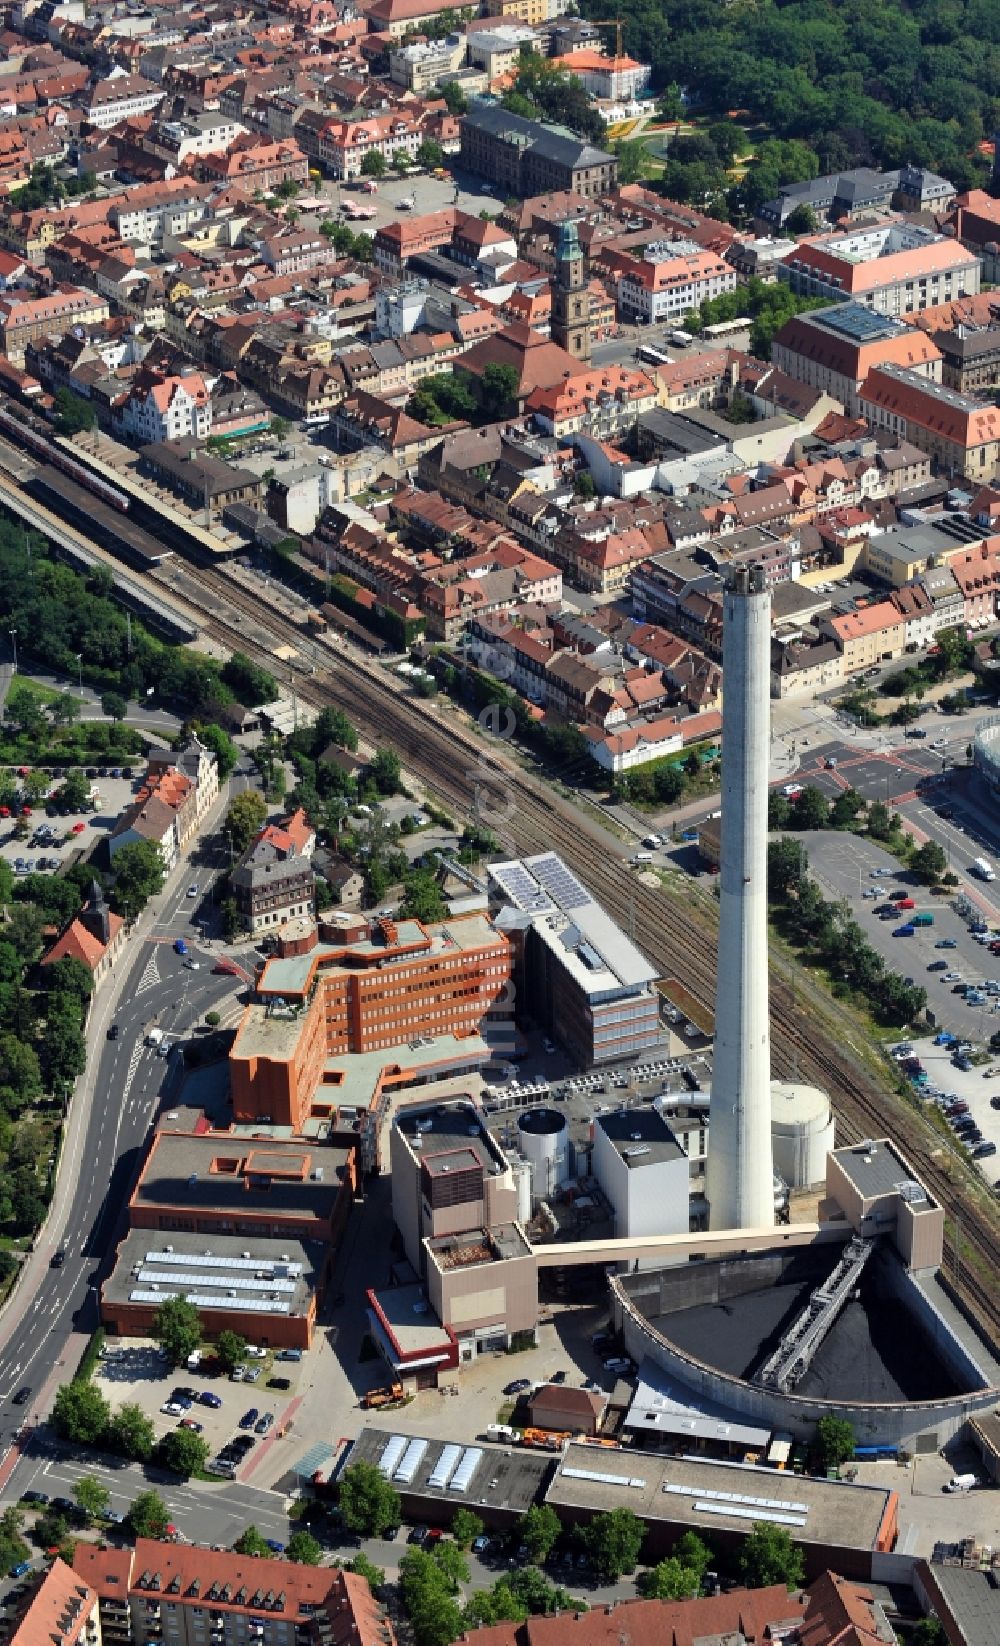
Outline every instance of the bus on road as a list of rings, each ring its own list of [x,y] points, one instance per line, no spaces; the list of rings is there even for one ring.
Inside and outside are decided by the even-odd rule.
[[[641,361],[654,365],[672,363],[671,356],[664,351],[654,346],[645,344],[638,347],[636,351],[637,358]]]

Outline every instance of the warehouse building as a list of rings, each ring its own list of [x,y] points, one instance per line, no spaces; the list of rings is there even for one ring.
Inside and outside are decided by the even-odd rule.
[[[360,1461],[375,1465],[399,1492],[405,1518],[438,1525],[448,1521],[458,1507],[473,1510],[489,1528],[508,1528],[539,1499],[545,1481],[552,1469],[552,1457],[521,1449],[476,1443],[472,1445],[393,1433],[392,1429],[365,1428],[341,1457],[338,1473]]]

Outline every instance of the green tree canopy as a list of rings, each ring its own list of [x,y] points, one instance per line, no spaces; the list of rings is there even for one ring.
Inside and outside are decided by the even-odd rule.
[[[267,817],[267,805],[262,795],[256,789],[246,789],[235,795],[230,805],[223,828],[235,855],[240,857],[263,826]]]
[[[227,1329],[220,1333],[215,1344],[216,1353],[224,1369],[229,1372],[247,1359],[247,1339],[235,1331]],[[212,1015],[218,1016],[210,1013],[206,1017],[206,1023]]]
[[[210,1455],[210,1447],[203,1437],[191,1430],[179,1427],[165,1434],[156,1447],[156,1459],[164,1467],[185,1479],[203,1469]]]
[[[62,1385],[57,1392],[52,1414],[53,1427],[62,1438],[81,1444],[96,1445],[102,1440],[110,1420],[110,1406],[98,1388],[87,1380]]]
[[[239,752],[235,744],[223,728],[211,722],[207,723],[198,724],[197,734],[203,745],[215,754],[220,782],[224,781],[229,777],[236,765],[239,757]]]
[[[323,1555],[322,1544],[307,1530],[298,1530],[290,1537],[286,1549],[286,1555],[291,1562],[313,1566],[319,1565]]]
[[[541,1563],[546,1560],[560,1537],[562,1528],[558,1515],[549,1504],[531,1506],[521,1518],[517,1528],[520,1541],[527,1549],[529,1557],[534,1563]]]
[[[182,1366],[201,1342],[201,1325],[196,1307],[181,1293],[169,1298],[158,1308],[153,1318],[152,1335],[164,1350],[173,1366]]]
[[[278,691],[277,681],[268,671],[238,651],[232,654],[221,670],[221,678],[240,703],[250,707],[275,701]]]
[[[345,1470],[339,1482],[338,1503],[343,1521],[348,1530],[363,1536],[382,1536],[387,1530],[400,1524],[402,1516],[399,1494],[374,1465],[359,1461]]]
[[[375,178],[383,178],[387,169],[385,158],[377,150],[371,149],[364,156],[361,163],[361,171],[364,176]]]
[[[832,1468],[837,1468],[854,1456],[856,1442],[853,1427],[848,1421],[833,1414],[828,1414],[821,1418],[817,1424],[811,1447],[812,1460],[817,1471],[823,1473]]]
[[[162,889],[165,876],[164,860],[158,848],[153,842],[144,840],[128,844],[115,853],[112,864],[114,876],[111,898],[115,910],[128,920],[134,920],[152,897],[157,896]]]
[[[135,1538],[161,1539],[171,1521],[166,1505],[159,1493],[154,1490],[148,1490],[139,1494],[133,1501],[126,1518],[127,1527]]]
[[[621,1508],[595,1515],[585,1529],[584,1534],[585,1546],[593,1566],[604,1581],[613,1583],[635,1569],[645,1536],[645,1527],[636,1514],[628,1509]]]
[[[155,1442],[155,1430],[152,1420],[137,1402],[125,1402],[112,1417],[105,1434],[105,1443],[109,1450],[130,1460],[144,1462],[151,1456]]]
[[[756,1522],[739,1553],[738,1561],[741,1574],[750,1588],[762,1588],[784,1582],[789,1589],[800,1588],[804,1581],[804,1563],[801,1550],[794,1544],[788,1531],[783,1527],[765,1522]]]
[[[453,1517],[451,1527],[451,1532],[456,1544],[462,1549],[467,1549],[475,1539],[484,1534],[484,1523],[478,1515],[464,1508],[459,1508]]]
[[[246,1527],[233,1545],[233,1551],[239,1554],[256,1558],[266,1558],[270,1556],[271,1552],[266,1541],[256,1526],[252,1524]]]
[[[93,1476],[84,1476],[75,1483],[73,1490],[74,1500],[82,1512],[91,1520],[99,1518],[107,1507],[110,1500],[110,1490]]]

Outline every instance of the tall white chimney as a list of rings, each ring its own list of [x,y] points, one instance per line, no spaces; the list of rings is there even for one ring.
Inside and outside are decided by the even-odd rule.
[[[770,1227],[775,1222],[771,1130],[767,903],[767,827],[769,748],[770,594],[761,568],[738,568],[729,573],[724,598],[720,916],[714,1056],[706,1176],[710,1229]]]

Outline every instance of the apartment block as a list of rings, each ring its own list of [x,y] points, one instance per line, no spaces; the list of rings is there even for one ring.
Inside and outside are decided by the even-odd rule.
[[[907,620],[905,616],[889,598],[841,615],[829,615],[820,619],[819,629],[833,639],[841,651],[845,675],[870,666],[898,658],[904,652]]]
[[[248,848],[232,871],[230,881],[234,899],[251,936],[256,937],[294,919],[312,914],[315,890],[315,873],[310,861],[316,833],[307,825],[301,809],[288,819],[266,826]]]
[[[981,264],[977,257],[954,240],[909,222],[895,221],[803,241],[779,266],[778,272],[800,296],[856,301],[882,314],[905,315],[980,292]]]
[[[107,299],[83,288],[66,285],[42,296],[26,297],[11,294],[0,299],[0,345],[8,360],[16,366],[23,366],[27,346],[43,338],[61,335],[75,326],[87,327],[101,325],[109,319],[110,311]]]
[[[721,257],[689,241],[661,241],[647,246],[641,258],[619,259],[617,283],[619,318],[626,323],[655,324],[685,315],[706,300],[737,289],[737,272]]]
[[[294,1564],[278,1558],[257,1558],[192,1545],[137,1539],[134,1548],[77,1543],[72,1564],[77,1581],[96,1594],[105,1646],[239,1646],[394,1646],[395,1638],[388,1617],[372,1595],[366,1580],[337,1568]]]
[[[26,1601],[15,1607],[14,1615],[8,1620],[10,1646],[102,1646],[103,1638],[97,1590],[64,1562],[60,1557],[56,1556]]]
[[[514,114],[498,105],[476,102],[461,120],[461,165],[501,187],[504,194],[524,198],[568,189],[588,199],[597,199],[610,192],[617,179],[617,158],[558,128]]]
[[[860,392],[860,412],[871,428],[889,430],[930,455],[941,473],[975,482],[990,482],[1000,470],[1000,409],[928,381],[915,372],[885,365],[871,371]]]
[[[437,1041],[453,1037],[458,1055],[465,1041],[473,1064],[490,1056],[479,1035],[487,1024],[507,1022],[511,960],[508,939],[484,915],[470,914],[427,926],[416,920],[345,920],[340,937],[332,927],[304,953],[269,960],[257,984],[254,1001],[246,1008],[229,1058],[234,1117],[248,1123],[265,1115],[301,1134],[311,1114],[332,1112],[344,1098],[348,1054],[371,1054],[366,1061],[380,1070],[397,1062],[400,1077],[415,1063],[414,1052],[429,1038],[431,1058],[421,1057],[426,1081]]]

